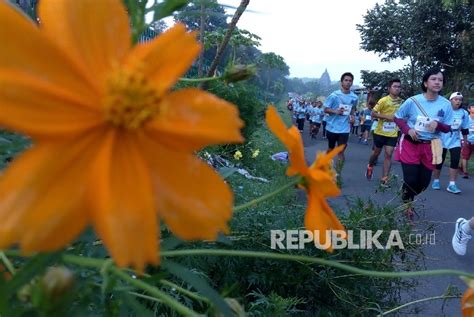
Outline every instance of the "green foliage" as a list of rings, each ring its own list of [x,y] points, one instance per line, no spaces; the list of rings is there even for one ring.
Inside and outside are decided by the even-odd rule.
[[[247,141],[260,125],[263,120],[265,105],[261,100],[257,87],[244,82],[239,82],[226,85],[227,84],[220,82],[214,82],[209,85],[208,91],[234,104],[238,107],[241,119],[245,122],[245,126],[242,131],[244,136]]]
[[[382,61],[389,61],[396,58],[408,59],[410,66],[411,84],[415,82],[417,68],[421,69],[436,65],[443,67],[449,77],[453,77],[453,86],[460,90],[465,81],[469,79],[473,71],[474,63],[472,59],[472,51],[473,45],[472,32],[474,12],[471,6],[463,1],[453,1],[449,6],[443,5],[443,0],[432,0],[418,1],[406,0],[400,1],[388,0],[383,5],[376,4],[374,8],[368,11],[364,18],[364,24],[356,26],[361,35],[361,49],[377,53],[382,57]]]
[[[228,296],[239,299],[244,305],[250,316],[297,316],[301,315],[322,316],[368,316],[373,314],[373,309],[387,309],[396,305],[400,291],[414,285],[412,281],[397,279],[386,279],[365,277],[318,265],[310,265],[301,263],[230,257],[202,257],[204,258],[180,259],[184,266],[192,266],[211,281],[214,287],[221,290]],[[305,207],[304,192],[288,189],[270,200],[234,214],[231,224],[232,232],[229,238],[230,242],[217,243],[216,247],[237,250],[271,251],[270,230],[303,229]],[[251,144],[262,151],[260,156],[245,163],[245,168],[249,169],[253,175],[269,179],[271,183],[263,183],[246,179],[238,174],[232,174],[227,180],[231,185],[235,194],[236,205],[242,204],[280,187],[289,181],[284,175],[287,165],[272,161],[269,156],[284,149],[280,142],[265,129],[259,129],[253,136]],[[382,250],[373,249],[365,250],[341,250],[330,254],[309,245],[301,250],[283,250],[279,252],[341,261],[364,269],[385,271],[412,270],[418,268],[418,250],[416,246],[405,244],[404,251],[397,248]],[[410,228],[404,223],[400,212],[393,205],[378,206],[371,201],[356,199],[347,210],[336,211],[347,228],[355,231],[354,241],[358,241],[360,229],[371,230],[384,230],[379,241],[387,241],[389,230],[398,229],[404,242],[409,240]],[[199,248],[212,248],[209,244],[198,243],[193,246]],[[281,110],[284,117],[288,120],[288,114]]]

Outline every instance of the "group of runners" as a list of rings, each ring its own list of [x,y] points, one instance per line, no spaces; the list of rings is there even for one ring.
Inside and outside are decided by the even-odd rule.
[[[345,153],[350,133],[359,134],[355,127],[361,126],[360,143],[368,144],[369,134],[373,131],[373,145],[364,176],[372,181],[374,168],[380,154],[384,151],[381,186],[389,186],[392,157],[401,163],[403,174],[402,199],[406,207],[405,214],[411,221],[414,215],[413,204],[414,198],[429,187],[433,173],[435,177],[431,186],[435,191],[441,189],[439,176],[448,152],[450,153],[449,183],[445,189],[452,194],[461,194],[456,182],[461,161],[463,178],[468,178],[468,162],[474,150],[474,104],[468,106],[467,111],[462,108],[463,97],[460,92],[453,92],[448,100],[440,94],[444,84],[444,73],[439,69],[433,68],[425,72],[421,84],[422,93],[410,97],[404,100],[400,97],[401,81],[395,78],[388,82],[388,94],[376,102],[369,101],[366,109],[357,112],[358,97],[351,89],[354,77],[350,72],[342,74],[340,81],[340,88],[329,95],[324,102],[310,102],[290,100],[288,107],[293,113],[300,131],[303,132],[305,119],[310,121],[310,132],[313,138],[319,129],[323,125],[323,137],[327,138],[329,151],[340,145],[345,145],[344,151],[339,152],[336,165],[340,174],[345,158]],[[467,245],[474,232],[474,216],[469,219],[460,218],[456,221],[452,244],[454,251],[460,255],[466,255]]]

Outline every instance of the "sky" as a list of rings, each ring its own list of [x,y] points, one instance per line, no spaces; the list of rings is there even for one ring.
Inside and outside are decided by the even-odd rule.
[[[354,84],[360,84],[360,70],[379,71],[387,70],[392,71],[402,68],[407,62],[399,60],[389,62],[380,62],[381,58],[374,53],[363,51],[360,47],[360,34],[356,29],[356,24],[363,24],[363,16],[378,3],[382,4],[384,0],[250,0],[249,5],[237,24],[240,29],[245,29],[261,37],[261,45],[259,49],[263,52],[273,52],[283,57],[290,69],[290,77],[302,77],[319,78],[326,68],[332,81],[339,80],[341,74],[348,71],[354,74]],[[237,7],[241,0],[218,0],[219,3]]]

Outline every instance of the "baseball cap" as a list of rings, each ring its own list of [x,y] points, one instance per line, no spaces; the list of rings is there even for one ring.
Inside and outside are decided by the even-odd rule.
[[[456,97],[458,97],[463,98],[462,94],[459,92],[454,92],[450,95],[449,100],[450,100]]]

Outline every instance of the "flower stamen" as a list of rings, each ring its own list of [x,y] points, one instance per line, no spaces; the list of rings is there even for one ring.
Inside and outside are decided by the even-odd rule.
[[[106,120],[118,127],[130,130],[136,129],[143,125],[148,120],[157,115],[160,110],[160,105],[161,99],[157,92],[142,72],[125,68],[122,68],[112,73],[107,82],[107,92],[104,103],[104,113]]]

